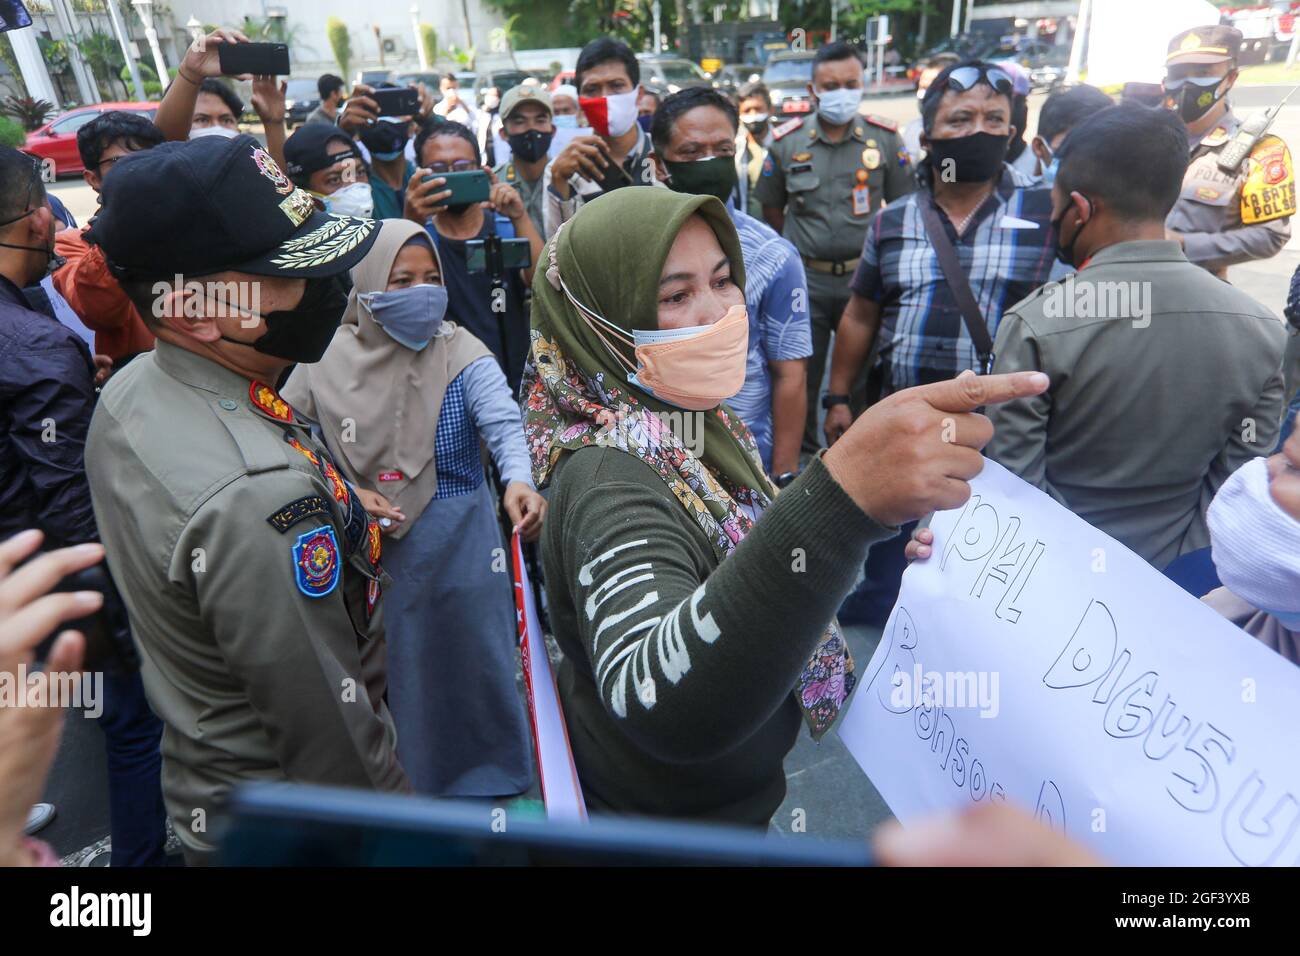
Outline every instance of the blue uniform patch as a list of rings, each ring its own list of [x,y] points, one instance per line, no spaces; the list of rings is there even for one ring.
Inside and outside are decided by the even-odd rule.
[[[337,586],[340,574],[339,550],[333,526],[325,525],[299,536],[292,550],[296,582],[299,589],[306,596],[315,598],[327,595]]]
[[[769,155],[763,161],[761,169],[761,175],[766,176],[771,176],[774,171],[774,164],[772,159]]]

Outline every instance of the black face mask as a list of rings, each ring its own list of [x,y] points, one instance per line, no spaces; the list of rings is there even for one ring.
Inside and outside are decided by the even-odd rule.
[[[745,127],[754,138],[761,141],[768,133],[770,126],[770,118],[744,123]]]
[[[37,246],[0,242],[0,247],[36,252],[43,252],[46,256],[46,265],[44,271],[32,280],[28,285],[36,285],[66,263],[66,259],[54,253],[54,237],[57,231],[57,220],[55,220],[48,245]],[[36,212],[33,209],[0,225],[6,226]]]
[[[407,139],[405,124],[378,121],[360,133],[360,140],[372,154],[382,154],[387,155],[400,152],[404,149]]]
[[[725,203],[736,188],[738,179],[734,156],[715,156],[698,161],[682,162],[664,161],[664,165],[669,174],[669,185],[675,192],[714,196]]]
[[[1073,204],[1072,202],[1066,206],[1058,218],[1051,221],[1050,226],[1052,230],[1053,242],[1057,260],[1069,268],[1078,268],[1073,260],[1073,250],[1082,231],[1088,223],[1081,223],[1068,245],[1061,245],[1061,229],[1063,221]],[[1090,218],[1092,209],[1091,203],[1088,199]]]
[[[554,134],[537,130],[529,130],[523,133],[508,135],[508,141],[513,155],[523,162],[535,162],[546,155],[552,141]]]
[[[966,136],[947,139],[931,139],[928,144],[928,160],[935,176],[944,181],[969,182],[979,182],[991,180],[998,176],[1007,152],[1009,136],[998,136],[990,133],[978,132]]]
[[[1175,111],[1184,122],[1190,124],[1200,119],[1221,100],[1226,93],[1219,93],[1218,88],[1224,81],[1223,76],[1207,79],[1203,78],[1188,78],[1178,90],[1169,92],[1166,97],[1165,106]]]
[[[348,300],[338,275],[308,280],[302,299],[296,307],[290,310],[279,310],[261,315],[267,327],[267,332],[254,342],[248,343],[222,336],[223,340],[252,348],[261,353],[299,363],[316,363],[322,358],[340,324]]]

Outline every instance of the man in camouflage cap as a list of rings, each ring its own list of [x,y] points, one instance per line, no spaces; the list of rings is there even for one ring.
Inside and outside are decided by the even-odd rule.
[[[1228,265],[1274,256],[1290,238],[1289,220],[1296,210],[1295,183],[1291,157],[1285,143],[1275,135],[1250,136],[1226,99],[1237,78],[1237,59],[1242,33],[1226,25],[1194,27],[1175,36],[1169,43],[1164,87],[1166,107],[1176,112],[1187,126],[1191,159],[1179,198],[1166,222],[1169,238],[1180,241],[1189,260],[1226,279]],[[1250,141],[1237,162],[1232,161],[1230,146],[1239,136]]]

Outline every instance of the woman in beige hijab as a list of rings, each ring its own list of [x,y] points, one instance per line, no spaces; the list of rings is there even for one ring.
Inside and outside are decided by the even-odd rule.
[[[515,619],[510,576],[499,569],[503,542],[480,454],[480,437],[487,445],[506,486],[503,504],[514,527],[528,540],[539,533],[546,504],[533,488],[519,408],[492,353],[469,332],[444,319],[448,299],[435,247],[422,227],[404,220],[386,220],[371,251],[351,272],[354,285],[341,326],[320,364],[297,367],[281,393],[294,407],[318,422],[330,451],[389,538],[383,549],[383,565],[394,581],[384,594],[390,705],[398,730],[398,756],[418,792],[442,796],[504,796],[528,790],[531,780],[528,732],[515,684]]]

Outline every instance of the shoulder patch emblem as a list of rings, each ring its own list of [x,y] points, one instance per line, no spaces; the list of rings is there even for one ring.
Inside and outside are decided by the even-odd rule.
[[[301,593],[310,598],[322,597],[332,592],[338,583],[340,575],[339,551],[333,526],[325,525],[300,535],[292,549],[292,553],[296,583]]]
[[[793,131],[801,127],[804,119],[796,117],[781,124],[774,128],[772,132],[773,140],[778,140]]]
[[[274,389],[263,383],[254,381],[250,385],[250,399],[257,408],[279,421],[290,422],[294,421],[293,411],[290,405],[280,397]]]
[[[772,176],[775,168],[772,157],[769,155],[764,158],[762,165],[761,175],[766,176]]]
[[[307,495],[286,504],[266,518],[267,522],[281,533],[287,532],[293,525],[306,518],[317,515],[329,518],[331,513],[325,499],[318,495]]]
[[[1249,225],[1292,216],[1297,212],[1295,179],[1290,153],[1282,141],[1271,138],[1260,143],[1245,164],[1246,176],[1240,192],[1240,213],[1243,224]]]

